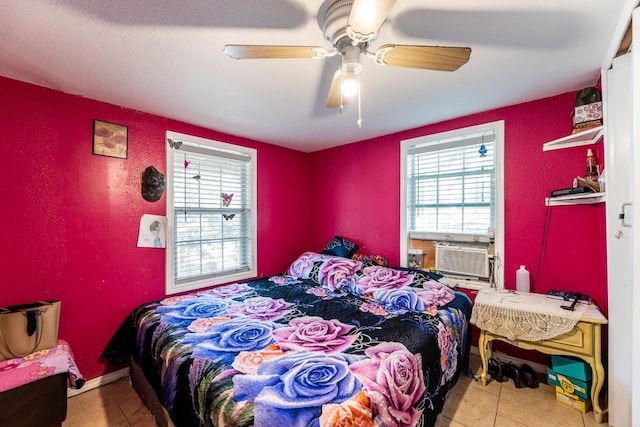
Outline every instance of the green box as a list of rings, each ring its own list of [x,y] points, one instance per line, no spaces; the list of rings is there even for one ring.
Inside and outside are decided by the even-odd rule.
[[[585,362],[581,360],[562,356],[553,355],[551,356],[552,362],[552,369],[557,373],[579,380],[587,382],[591,380],[592,376],[591,367]]]
[[[573,395],[586,400],[590,400],[591,386],[591,381],[586,382],[557,373],[550,368],[547,368],[547,383],[561,388],[566,394]]]

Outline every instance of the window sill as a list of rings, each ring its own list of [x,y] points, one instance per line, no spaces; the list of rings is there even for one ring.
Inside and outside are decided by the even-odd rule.
[[[410,239],[419,240],[444,241],[450,242],[473,243],[488,243],[493,239],[487,235],[480,235],[449,233],[426,232],[412,231],[408,233]]]
[[[219,276],[217,277],[191,281],[177,284],[176,283],[167,281],[167,286],[165,291],[167,295],[172,295],[184,292],[191,292],[205,289],[225,284],[253,279],[256,278],[255,268],[253,270]]]
[[[488,282],[475,280],[455,278],[445,276],[447,282],[451,283],[451,282],[455,283],[457,288],[472,290],[486,289],[490,288],[490,284]]]

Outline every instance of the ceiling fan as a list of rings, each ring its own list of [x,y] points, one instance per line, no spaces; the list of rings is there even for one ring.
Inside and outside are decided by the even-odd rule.
[[[326,108],[342,108],[348,97],[359,93],[359,75],[361,71],[360,56],[363,54],[374,59],[375,63],[382,65],[444,71],[455,71],[468,61],[471,53],[471,48],[465,47],[410,45],[386,44],[373,51],[368,50],[370,44],[377,36],[379,30],[388,15],[396,0],[336,0],[331,2],[323,16],[319,19],[325,39],[331,43],[332,50],[317,46],[243,45],[225,45],[223,52],[230,57],[236,59],[306,58],[311,59],[341,55],[342,59],[341,65],[334,74],[326,102]],[[359,113],[358,125],[361,126],[360,109],[360,99],[358,95]]]

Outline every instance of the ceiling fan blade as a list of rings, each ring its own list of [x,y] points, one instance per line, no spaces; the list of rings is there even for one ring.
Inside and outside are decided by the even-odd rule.
[[[366,42],[372,39],[377,33],[392,7],[397,0],[354,0],[347,24],[346,29],[348,36],[353,40],[359,42]]]
[[[277,59],[284,58],[323,58],[329,55],[327,50],[321,47],[313,46],[289,46],[267,45],[226,45],[223,50],[224,54],[235,59],[269,59],[273,58]]]
[[[381,46],[375,53],[375,60],[377,64],[384,65],[443,71],[455,71],[463,65],[468,62],[471,52],[471,48],[467,47],[422,46],[408,45],[390,45]]]
[[[330,87],[326,102],[326,108],[338,108],[347,103],[347,99],[345,97],[341,97],[341,71],[339,68],[334,74]]]

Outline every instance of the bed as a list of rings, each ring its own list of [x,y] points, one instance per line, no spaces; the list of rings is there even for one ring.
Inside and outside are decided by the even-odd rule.
[[[390,268],[342,257],[309,252],[298,257],[284,274],[163,299],[141,305],[130,316],[136,343],[131,362],[132,383],[155,414],[160,410],[168,418],[159,425],[194,426],[330,426],[339,425],[378,426],[433,426],[442,409],[446,395],[468,364],[471,303],[468,297],[436,281],[432,275],[414,270]]]

